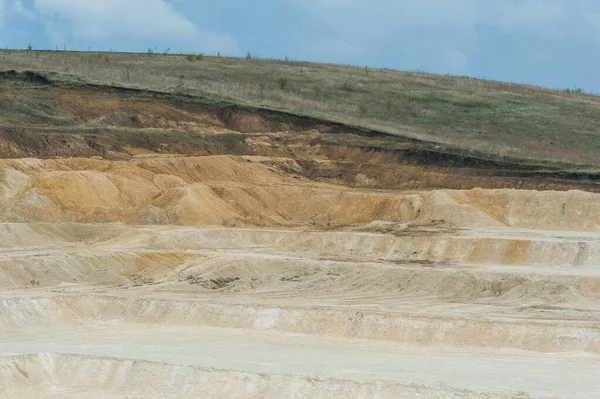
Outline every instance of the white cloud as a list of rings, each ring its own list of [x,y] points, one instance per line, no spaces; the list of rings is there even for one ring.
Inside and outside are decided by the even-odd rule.
[[[34,15],[32,11],[25,8],[21,0],[14,0],[12,10],[16,13],[26,18],[31,19],[35,16]]]
[[[289,0],[292,4],[301,5],[309,4],[307,8],[318,19],[337,29],[372,34],[421,29],[442,32],[465,33],[471,31],[481,24],[509,30],[526,30],[532,32],[542,32],[565,22],[565,16],[584,23],[586,16],[594,9],[600,12],[600,4],[590,0],[581,0],[578,5],[573,5],[572,0],[505,0],[501,1],[483,0],[419,0],[381,0],[377,2],[362,0]]]
[[[376,2],[365,0],[288,0],[292,4],[301,5],[308,5],[307,9],[314,11],[333,24],[343,23],[351,19],[364,22],[360,27],[377,22],[385,24],[396,23],[400,28],[407,29],[418,27],[423,27],[439,29],[469,29],[478,24],[486,24],[495,25],[506,28],[534,28],[554,22],[562,16],[569,9],[579,9],[579,13],[582,18],[591,8],[600,9],[596,2],[591,0],[579,0],[579,7],[573,4],[571,0],[505,0],[501,1],[483,0],[422,0],[418,1],[410,0],[381,0]],[[331,18],[332,12],[335,16],[341,18]]]
[[[74,34],[96,39],[104,39],[120,35],[126,35],[136,37],[150,37],[169,34],[178,36],[191,35],[197,33],[196,27],[182,15],[177,12],[171,5],[161,0],[34,0],[36,9],[45,14],[57,15],[71,21]]]
[[[582,41],[594,41],[600,45],[600,2],[594,0],[439,0],[287,0],[296,12],[306,14],[320,29],[323,35],[313,37],[314,43],[305,43],[305,47],[319,49],[323,43],[334,41],[352,44],[352,49],[345,48],[344,53],[353,52],[354,56],[367,56],[392,50],[409,60],[428,60],[427,64],[438,65],[440,69],[456,72],[468,70],[468,53],[477,49],[479,29],[483,27],[493,28],[523,38],[553,39],[566,39]]]
[[[124,41],[143,40],[170,40],[183,46],[194,44],[208,51],[236,52],[237,48],[235,41],[231,36],[201,31],[187,18],[176,10],[169,2],[161,0],[34,0],[34,7],[39,12],[51,35],[98,41],[113,39]]]

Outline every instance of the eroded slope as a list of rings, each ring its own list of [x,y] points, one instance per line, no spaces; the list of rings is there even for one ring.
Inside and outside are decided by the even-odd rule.
[[[348,397],[381,398],[412,397],[465,398],[600,397],[594,378],[600,372],[600,194],[594,173],[569,172],[556,165],[526,165],[462,155],[370,132],[277,113],[257,113],[216,104],[209,106],[128,91],[54,87],[50,82],[29,82],[9,90],[3,99],[0,172],[0,398],[26,397],[103,398],[279,398]]]

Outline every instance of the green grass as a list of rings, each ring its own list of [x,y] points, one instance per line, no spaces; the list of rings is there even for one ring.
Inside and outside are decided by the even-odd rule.
[[[600,166],[600,98],[577,91],[556,90],[458,77],[354,67],[293,62],[256,60],[252,58],[239,59],[203,56],[201,60],[183,55],[70,52],[9,51],[0,55],[0,69],[47,71],[74,75],[94,82],[130,86],[159,91],[206,96],[251,106],[279,110],[367,128],[400,136],[437,143],[441,151],[450,148],[489,154],[494,157],[507,157],[585,165]]]

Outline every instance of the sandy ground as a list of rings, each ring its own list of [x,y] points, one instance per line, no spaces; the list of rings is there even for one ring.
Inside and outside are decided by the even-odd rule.
[[[254,373],[282,375],[300,375],[311,378],[385,384],[399,381],[408,386],[424,386],[443,391],[454,392],[467,391],[510,396],[519,392],[526,392],[537,397],[555,396],[560,397],[588,398],[600,395],[600,388],[595,384],[590,384],[600,372],[600,364],[589,357],[579,355],[559,356],[555,355],[537,356],[532,354],[490,353],[471,354],[436,351],[390,343],[359,340],[325,338],[316,336],[204,327],[158,327],[150,325],[108,324],[90,324],[85,326],[56,328],[40,331],[29,330],[12,338],[8,335],[0,345],[0,354],[5,355],[40,353],[66,353],[89,357],[121,358],[190,366],[199,366],[225,370],[241,370]]]
[[[31,160],[3,161],[0,215],[0,398],[349,398],[600,398],[596,377],[600,374],[600,196],[582,192],[545,192],[494,190],[400,192],[352,189],[299,179],[250,158],[210,157],[183,159],[149,159],[110,163],[99,160]]]

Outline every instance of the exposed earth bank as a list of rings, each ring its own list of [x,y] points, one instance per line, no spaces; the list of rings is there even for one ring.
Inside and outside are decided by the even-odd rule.
[[[556,165],[519,163],[506,159],[492,159],[315,120],[267,111],[258,113],[219,104],[201,105],[130,91],[53,87],[49,82],[21,78],[3,95],[0,172],[0,398],[9,398],[371,398],[600,398],[597,377],[600,373],[600,187],[593,173],[569,172]]]

